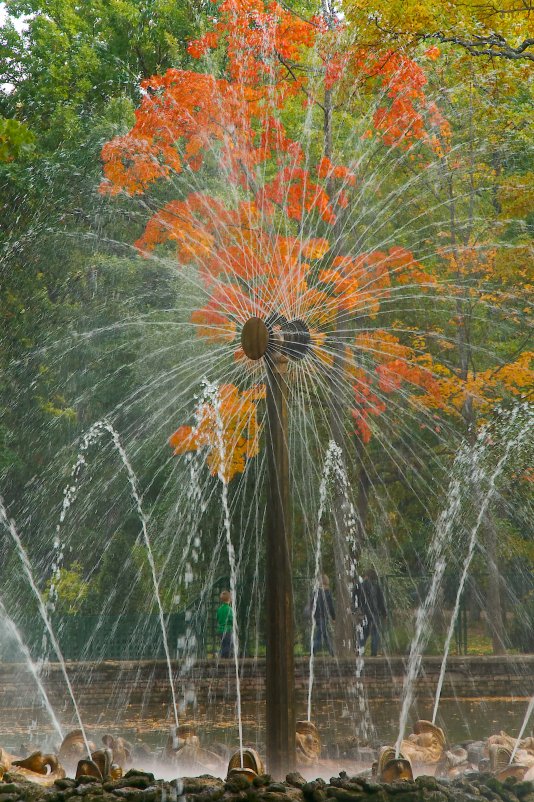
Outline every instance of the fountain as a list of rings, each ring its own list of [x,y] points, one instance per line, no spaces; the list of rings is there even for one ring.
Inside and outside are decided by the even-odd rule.
[[[487,209],[507,205],[492,182],[509,164],[478,168],[485,150],[472,125],[458,118],[453,92],[475,92],[476,80],[443,87],[436,52],[363,49],[329,2],[310,20],[280,4],[222,2],[203,37],[190,43],[188,60],[204,59],[199,69],[174,69],[144,81],[133,126],[104,145],[98,213],[82,244],[95,275],[136,274],[147,293],[156,285],[159,304],[124,305],[111,323],[95,312],[72,322],[65,336],[45,340],[27,360],[58,365],[57,385],[38,404],[54,417],[37,435],[35,466],[22,489],[16,482],[16,468],[1,466],[0,520],[5,551],[0,599],[1,652],[0,735],[3,802],[16,802],[29,781],[52,788],[51,802],[84,795],[151,802],[192,798],[311,802],[360,802],[364,796],[400,793],[406,801],[499,794],[512,802],[501,782],[533,776],[531,656],[501,654],[525,621],[518,606],[532,604],[528,527],[531,523],[532,368],[525,338],[528,282],[511,286],[504,263],[529,234],[509,219],[482,226]],[[366,657],[364,642],[372,613],[363,613],[360,573],[373,569],[382,583],[388,615],[377,615],[383,655]],[[332,656],[314,653],[319,577],[333,578]],[[221,650],[214,617],[220,595],[232,603],[231,652]],[[469,645],[454,637],[468,617],[471,625]],[[73,413],[67,424],[56,411],[68,401]],[[123,234],[121,213],[138,238]]]

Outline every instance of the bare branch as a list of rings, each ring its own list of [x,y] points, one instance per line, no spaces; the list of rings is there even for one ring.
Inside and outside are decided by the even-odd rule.
[[[500,34],[493,34],[486,36],[481,36],[475,35],[470,39],[457,36],[447,36],[440,32],[419,36],[422,40],[435,39],[442,43],[449,43],[459,45],[468,51],[471,55],[478,56],[485,56],[504,58],[513,60],[524,59],[534,61],[534,52],[528,51],[534,44],[534,38],[527,38],[517,47],[512,47]]]

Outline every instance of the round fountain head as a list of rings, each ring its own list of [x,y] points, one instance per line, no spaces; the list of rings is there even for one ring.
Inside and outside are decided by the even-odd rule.
[[[296,319],[286,323],[283,327],[283,343],[281,347],[282,353],[291,359],[296,360],[301,360],[306,356],[310,348],[311,338],[308,326],[300,319]]]
[[[264,321],[257,317],[251,317],[244,325],[241,334],[241,345],[247,357],[253,360],[258,360],[266,354],[269,344],[270,335],[268,327]]]
[[[310,348],[311,340],[309,329],[306,323],[300,319],[296,319],[289,321],[283,316],[273,312],[264,320],[254,316],[245,322],[241,334],[241,345],[247,357],[253,360],[258,360],[264,356],[278,353],[292,360],[301,360],[306,356]]]

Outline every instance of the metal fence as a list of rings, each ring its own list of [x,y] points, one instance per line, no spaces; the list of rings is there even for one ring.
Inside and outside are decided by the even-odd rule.
[[[53,625],[64,659],[76,661],[163,659],[165,654],[161,623],[158,614],[138,612],[118,616],[73,614],[54,617]],[[220,636],[217,632],[216,612],[221,590],[229,588],[229,578],[221,575],[183,610],[163,615],[170,655],[174,658],[187,654],[195,654],[199,657],[217,656],[220,645]],[[380,577],[388,611],[387,624],[383,633],[384,651],[391,654],[407,654],[414,633],[416,612],[428,594],[430,577],[422,575],[408,577],[394,574]],[[240,587],[237,616],[240,629],[240,652],[251,655],[262,652],[264,647],[264,616],[261,604],[250,588]],[[47,655],[52,660],[57,659],[50,645],[46,645],[41,621],[37,619],[20,628],[22,636],[35,660]],[[309,580],[304,577],[296,577],[295,587],[298,648],[305,653],[309,646],[309,623],[300,607],[300,601],[309,595]],[[472,629],[468,625],[468,611],[465,597],[461,599],[455,627],[455,649],[457,654],[467,654]],[[439,654],[450,620],[450,610],[445,614],[440,604],[430,625],[428,651]],[[7,648],[0,640],[0,660],[20,660],[20,648]]]

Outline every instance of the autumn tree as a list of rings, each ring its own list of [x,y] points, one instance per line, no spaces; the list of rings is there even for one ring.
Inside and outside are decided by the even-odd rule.
[[[418,143],[420,164],[433,157],[448,135],[447,122],[425,94],[426,77],[420,65],[398,52],[364,48],[351,42],[346,29],[329,8],[307,20],[276,4],[266,5],[260,0],[224,0],[213,28],[189,45],[189,53],[209,66],[224,63],[222,74],[174,70],[143,82],[144,94],[132,131],[111,141],[103,148],[104,193],[146,194],[154,183],[184,175],[185,183],[201,184],[215,169],[218,183],[211,192],[199,190],[164,204],[149,221],[137,245],[144,254],[171,244],[182,269],[197,270],[206,288],[208,302],[191,316],[199,335],[230,344],[249,315],[303,317],[310,329],[319,369],[329,376],[330,436],[344,447],[348,408],[353,407],[353,425],[364,446],[371,436],[371,421],[385,410],[385,400],[402,386],[437,400],[439,385],[433,380],[431,359],[402,344],[400,338],[372,324],[392,286],[429,287],[434,281],[411,252],[399,246],[353,253],[344,231],[349,228],[359,179],[356,171],[334,152],[335,115],[341,111],[348,86],[365,85],[368,96],[379,96],[369,133],[386,147],[406,152]],[[312,143],[308,149],[289,130],[288,109],[299,103],[305,116],[322,118],[322,126],[312,125]],[[351,638],[349,582],[340,582],[338,651],[349,647]],[[340,506],[335,504],[337,567],[342,578],[353,555],[347,555]],[[345,398],[338,387],[349,379],[353,399]]]

